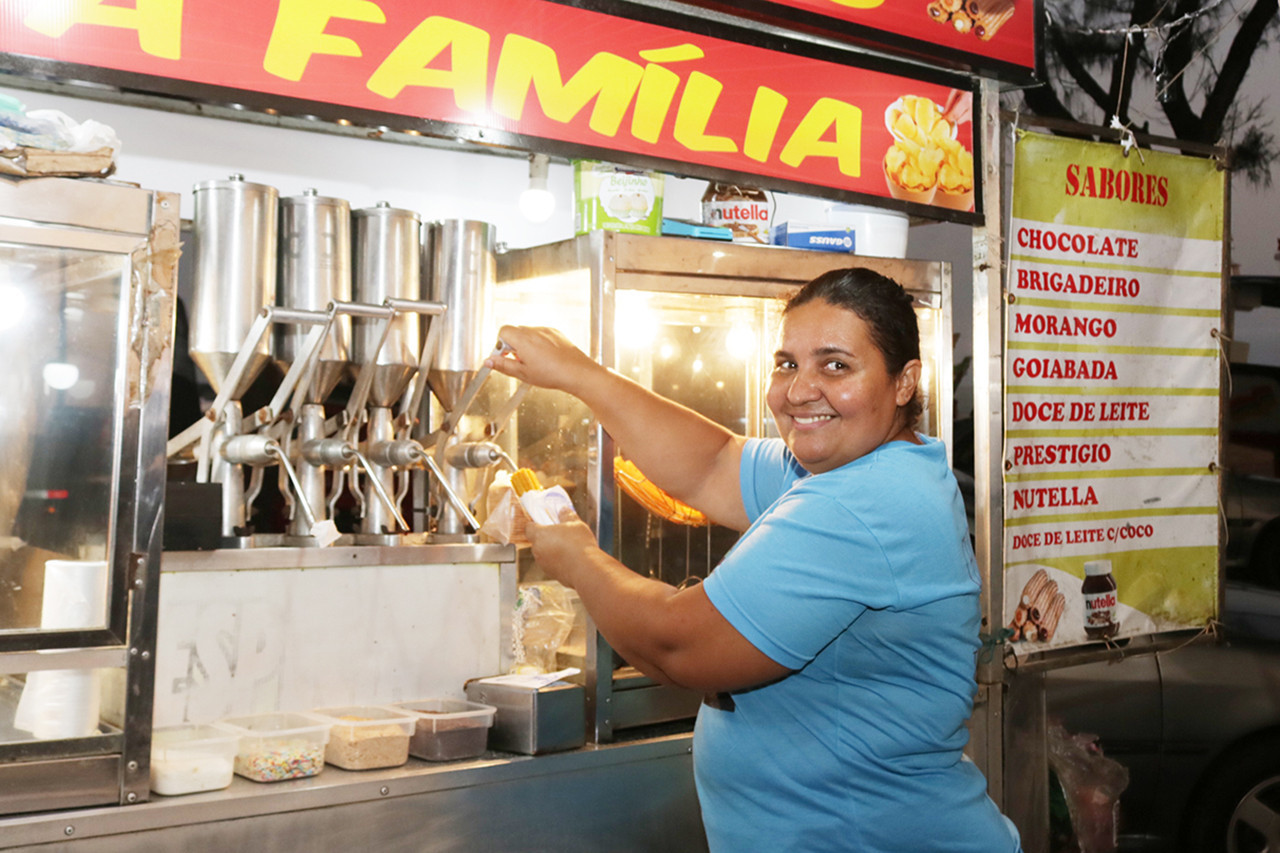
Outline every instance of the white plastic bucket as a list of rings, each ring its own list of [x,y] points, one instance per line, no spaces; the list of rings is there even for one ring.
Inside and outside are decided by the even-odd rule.
[[[828,220],[831,224],[852,228],[855,233],[856,254],[870,256],[893,258],[906,258],[909,218],[906,214],[869,206],[849,204],[832,204],[827,209]]]

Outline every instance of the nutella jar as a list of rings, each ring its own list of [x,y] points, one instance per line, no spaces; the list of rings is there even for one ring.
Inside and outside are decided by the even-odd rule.
[[[733,242],[758,245],[769,245],[774,205],[771,195],[765,190],[753,187],[713,182],[709,185],[702,198],[702,224],[729,228],[733,234]]]
[[[1111,560],[1092,560],[1085,563],[1085,578],[1081,588],[1084,627],[1087,638],[1091,640],[1105,639],[1114,636],[1118,629],[1117,614],[1117,585],[1112,573]]]

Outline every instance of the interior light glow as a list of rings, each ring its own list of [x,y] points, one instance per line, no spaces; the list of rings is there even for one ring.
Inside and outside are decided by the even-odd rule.
[[[542,154],[531,154],[529,158],[529,185],[518,198],[518,207],[522,215],[531,222],[540,223],[548,221],[554,213],[556,205],[556,198],[547,185],[549,166],[549,158]]]
[[[42,375],[45,383],[54,390],[67,390],[74,386],[79,380],[79,371],[76,365],[63,362],[50,362],[43,367]]]
[[[646,294],[638,291],[620,291],[616,293],[615,339],[622,350],[650,350],[657,339],[659,324]]]
[[[16,285],[6,283],[0,285],[0,329],[9,329],[17,325],[23,320],[26,313],[27,301],[25,294]]]
[[[726,337],[726,349],[731,356],[740,360],[744,360],[755,353],[757,345],[756,336],[746,324],[736,323],[729,330]]]

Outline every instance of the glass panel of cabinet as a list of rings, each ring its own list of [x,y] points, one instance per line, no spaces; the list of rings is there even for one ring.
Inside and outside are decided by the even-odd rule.
[[[785,298],[804,283],[830,269],[867,266],[898,280],[914,296],[921,333],[924,403],[921,431],[951,441],[952,389],[950,269],[946,264],[594,231],[566,241],[500,254],[492,315],[496,329],[503,324],[555,326],[601,363],[743,435],[758,437],[778,434],[763,398]],[[585,407],[562,392],[529,389],[503,442],[519,465],[535,469],[544,485],[561,484],[570,494],[580,515],[593,526],[603,547],[634,570],[676,585],[695,583],[706,577],[737,539],[737,532],[701,522],[681,509],[658,511],[629,485],[625,460]],[[692,716],[701,697],[656,686],[617,658],[588,622],[583,650],[566,649],[562,663],[583,665],[596,740],[610,741],[618,730]],[[540,572],[522,551],[522,580],[537,580]]]
[[[0,814],[147,799],[152,664],[159,557],[159,519],[163,494],[175,275],[178,252],[178,197],[117,183],[87,179],[43,178],[0,180],[0,446]]]

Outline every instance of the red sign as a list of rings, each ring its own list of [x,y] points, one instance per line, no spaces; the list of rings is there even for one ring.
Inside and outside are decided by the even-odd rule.
[[[717,172],[763,176],[765,186],[805,185],[969,211],[973,196],[971,91],[769,50],[541,0],[184,0],[136,0],[133,8],[99,2],[29,4],[0,0],[0,49],[9,54],[276,96],[282,103],[319,102],[379,116],[393,131],[432,121],[498,132],[635,155],[671,164],[693,164]]]
[[[1036,54],[1037,10],[1035,0],[914,0],[908,3],[879,0],[772,0],[766,3],[756,3],[758,7],[782,6],[814,13],[830,20],[832,29],[837,30],[842,22],[922,42],[935,52],[939,48],[979,58],[1003,63],[1033,72],[1037,69]],[[788,9],[778,9],[775,14],[786,17]]]

